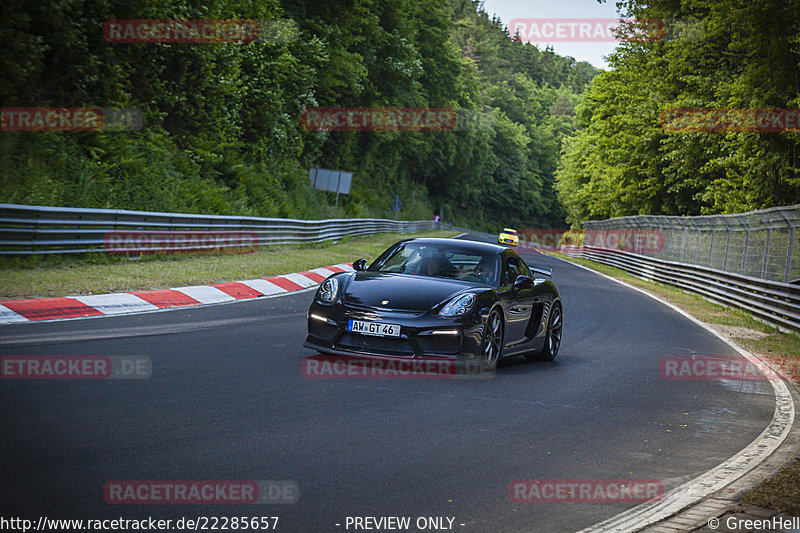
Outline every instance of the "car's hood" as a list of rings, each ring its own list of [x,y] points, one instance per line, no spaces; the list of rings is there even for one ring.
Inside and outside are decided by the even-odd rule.
[[[363,271],[356,273],[346,286],[344,296],[346,304],[401,310],[422,312],[427,310],[451,296],[468,288],[468,284],[458,281],[446,279],[405,274],[398,274]]]

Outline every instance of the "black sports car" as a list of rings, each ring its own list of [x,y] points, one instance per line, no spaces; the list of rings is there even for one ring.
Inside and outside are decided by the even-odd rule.
[[[547,270],[529,267],[517,253],[503,246],[463,240],[431,238],[413,238],[397,242],[384,252],[368,268],[364,258],[353,263],[355,272],[335,273],[321,283],[308,312],[308,334],[304,346],[328,354],[409,358],[440,358],[481,362],[484,369],[494,369],[500,358],[523,354],[527,357],[551,360],[557,355],[562,337],[562,306],[558,291]]]

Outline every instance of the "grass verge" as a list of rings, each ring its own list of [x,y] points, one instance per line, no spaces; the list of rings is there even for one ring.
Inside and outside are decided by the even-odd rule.
[[[0,262],[0,299],[15,299],[72,296],[158,289],[261,278],[353,261],[362,257],[370,261],[396,241],[409,237],[445,237],[454,236],[457,232],[439,230],[412,234],[387,233],[358,237],[348,237],[338,241],[314,244],[273,246],[247,254],[204,254],[200,255],[150,254],[131,257],[97,254],[92,256],[47,258],[31,257],[18,259],[4,258]]]
[[[794,463],[784,468],[774,476],[762,482],[757,489],[747,494],[743,499],[743,503],[776,510],[794,516],[800,516],[800,459],[795,459]]]
[[[550,253],[556,257],[588,267],[656,295],[670,302],[713,328],[759,357],[781,362],[790,369],[789,373],[796,386],[800,385],[800,334],[786,333],[756,320],[743,311],[724,307],[708,301],[701,297],[664,284],[642,280],[629,274],[624,270],[581,258],[568,257],[560,253]],[[800,458],[763,482],[758,487],[743,497],[743,503],[772,509],[800,517]],[[791,363],[786,365],[786,357]]]

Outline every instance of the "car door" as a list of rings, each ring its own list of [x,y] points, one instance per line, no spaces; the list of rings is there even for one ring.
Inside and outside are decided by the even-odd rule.
[[[526,335],[531,317],[531,312],[535,291],[532,282],[519,286],[513,286],[519,275],[530,276],[529,270],[517,256],[509,255],[504,262],[504,269],[501,282],[501,292],[506,312],[505,345],[510,347],[528,341],[528,336]]]
[[[544,334],[549,313],[545,313],[545,310],[549,310],[552,302],[552,298],[549,291],[542,289],[542,282],[545,281],[538,276],[532,274],[527,264],[522,260],[523,269],[534,279],[534,287],[532,290],[532,297],[531,301],[532,305],[530,318],[524,334],[527,339],[533,339],[538,333],[540,337]]]

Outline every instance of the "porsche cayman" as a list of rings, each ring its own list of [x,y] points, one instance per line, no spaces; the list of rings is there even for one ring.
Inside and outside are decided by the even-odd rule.
[[[321,283],[308,310],[308,333],[304,346],[325,354],[404,358],[440,358],[481,364],[482,368],[493,370],[501,358],[522,355],[532,359],[552,360],[558,353],[562,337],[563,309],[559,293],[548,270],[528,266],[519,254],[504,246],[457,239],[413,238],[394,243],[368,267],[366,260],[360,259],[353,264],[354,271],[335,273]]]

